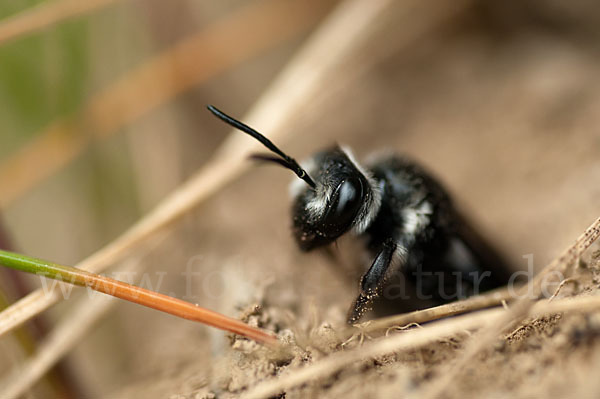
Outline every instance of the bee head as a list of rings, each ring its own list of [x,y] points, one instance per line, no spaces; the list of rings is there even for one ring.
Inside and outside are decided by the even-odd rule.
[[[251,157],[256,160],[275,163],[293,171],[301,179],[294,182],[292,189],[294,200],[292,211],[294,236],[300,248],[307,251],[330,243],[351,229],[360,234],[367,228],[378,212],[381,201],[381,192],[374,179],[354,159],[350,151],[337,146],[317,154],[309,160],[305,169],[277,147],[269,140],[257,131],[212,106],[207,107],[216,116],[225,122],[255,138],[276,155],[268,154],[256,154]]]
[[[349,150],[335,146],[312,157],[306,164],[306,170],[313,178],[315,182],[315,189],[292,183],[292,194],[294,201],[292,210],[294,235],[300,248],[307,251],[317,247],[331,243],[351,229],[360,234],[367,228],[378,212],[381,201],[381,195],[380,190],[373,178],[357,163]]]

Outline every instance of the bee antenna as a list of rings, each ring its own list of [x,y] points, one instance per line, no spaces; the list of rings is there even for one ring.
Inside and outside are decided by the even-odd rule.
[[[207,107],[210,112],[223,121],[237,129],[246,133],[260,142],[271,151],[282,158],[278,158],[269,156],[259,155],[252,156],[252,158],[259,160],[273,162],[291,170],[301,179],[305,181],[310,187],[314,188],[317,186],[312,179],[304,169],[299,165],[297,161],[283,152],[267,138],[257,131],[245,124],[224,113],[212,105],[208,105]]]

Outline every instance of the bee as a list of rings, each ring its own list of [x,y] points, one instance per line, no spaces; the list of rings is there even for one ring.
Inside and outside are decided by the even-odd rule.
[[[357,295],[348,312],[347,321],[351,324],[356,324],[381,296],[392,275],[400,275],[403,283],[411,286],[411,300],[420,303],[417,308],[444,303],[506,285],[509,280],[508,267],[500,255],[469,226],[453,205],[447,192],[423,167],[405,157],[396,155],[380,157],[363,166],[354,157],[350,149],[336,145],[319,152],[301,165],[281,150],[259,132],[212,106],[207,107],[218,118],[262,143],[272,153],[251,155],[255,160],[277,164],[294,172],[299,179],[292,183],[292,226],[294,239],[302,251],[309,251],[329,245],[345,234],[350,233],[363,238],[373,261],[360,280]]]

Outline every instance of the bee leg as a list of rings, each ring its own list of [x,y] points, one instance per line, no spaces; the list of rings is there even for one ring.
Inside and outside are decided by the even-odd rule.
[[[389,268],[392,262],[393,256],[398,245],[391,238],[384,242],[382,248],[376,257],[368,271],[362,277],[360,283],[360,291],[358,296],[350,308],[347,319],[348,324],[353,324],[357,323],[364,313],[369,310],[373,300],[380,295]]]

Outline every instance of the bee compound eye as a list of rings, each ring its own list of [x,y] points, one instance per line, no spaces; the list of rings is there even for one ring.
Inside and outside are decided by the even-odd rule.
[[[327,207],[323,220],[323,225],[322,232],[327,236],[338,236],[342,234],[350,228],[362,205],[364,192],[362,181],[359,178],[351,177],[342,181],[337,187],[332,195],[330,202]]]

